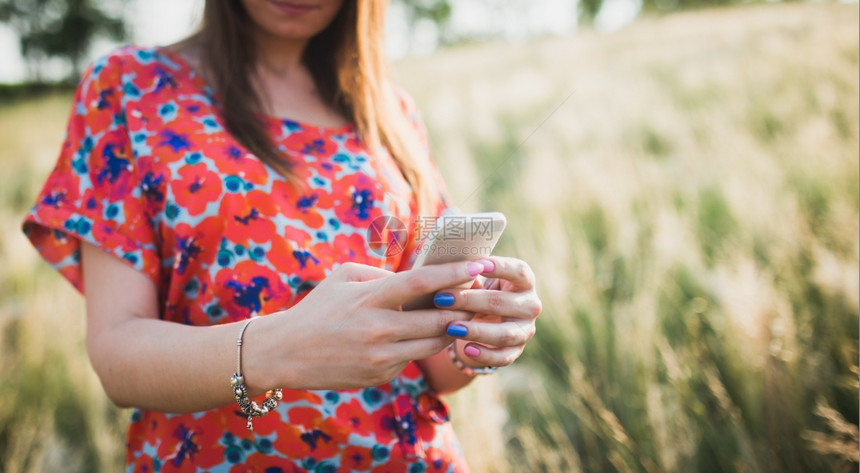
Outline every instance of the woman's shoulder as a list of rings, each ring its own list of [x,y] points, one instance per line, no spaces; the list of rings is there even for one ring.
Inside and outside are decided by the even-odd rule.
[[[429,146],[427,135],[427,130],[418,104],[411,94],[404,88],[397,84],[392,84],[392,89],[403,114],[417,133],[421,143],[425,148]]]
[[[88,69],[87,73],[95,73],[97,74],[106,69],[120,69],[132,72],[136,69],[143,68],[157,62],[164,62],[164,54],[161,52],[162,48],[157,46],[142,46],[129,44],[117,47],[98,57],[92,61]]]
[[[106,87],[125,85],[130,80],[137,82],[144,79],[161,75],[168,71],[174,74],[183,69],[183,65],[175,55],[162,46],[143,46],[130,44],[117,47],[92,61],[81,79],[81,87],[86,87],[94,83]]]
[[[399,84],[392,82],[391,87],[398,102],[402,110],[408,117],[414,121],[415,119],[420,117],[420,112],[417,103],[411,94],[403,87]]]

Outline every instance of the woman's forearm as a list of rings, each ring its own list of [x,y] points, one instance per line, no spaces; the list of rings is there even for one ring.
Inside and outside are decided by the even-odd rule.
[[[229,380],[236,367],[236,339],[242,323],[202,327],[189,326],[161,320],[134,317],[116,324],[88,342],[93,365],[98,372],[108,396],[120,407],[135,407],[166,412],[195,412],[214,408],[234,402]],[[279,386],[278,365],[277,360],[267,360],[267,353],[276,353],[277,347],[267,347],[273,338],[266,335],[277,329],[271,325],[277,317],[274,313],[272,319],[262,317],[252,322],[243,335],[242,368],[250,396],[256,396]],[[446,349],[437,354],[418,361],[431,389],[438,394],[452,393],[468,385],[474,377],[464,374],[452,363]]]
[[[81,249],[87,310],[87,348],[93,366],[110,398],[121,407],[137,407],[166,412],[186,412],[206,410],[234,402],[229,378],[236,369],[236,339],[242,322],[206,327],[189,326],[159,319],[158,295],[154,283],[145,276],[127,266],[122,260],[84,242]],[[250,395],[257,395],[275,387],[277,379],[283,379],[277,369],[284,369],[284,363],[265,363],[266,350],[274,343],[270,335],[278,317],[287,314],[274,314],[252,322],[244,334],[242,369]]]
[[[236,369],[236,340],[241,323],[204,327],[196,327],[155,319],[132,317],[115,323],[88,338],[88,348],[92,362],[109,397],[120,407],[135,407],[166,412],[194,412],[218,407],[235,401],[231,390],[230,377]],[[265,362],[266,343],[270,343],[266,335],[270,321],[263,317],[251,323],[244,334],[242,371],[251,397],[276,387],[278,377],[273,369],[277,364]]]

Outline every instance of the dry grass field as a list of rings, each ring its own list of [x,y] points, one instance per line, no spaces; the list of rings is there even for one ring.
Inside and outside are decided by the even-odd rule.
[[[850,472],[858,469],[858,198],[858,4],[781,4],[708,10],[644,19],[610,36],[589,32],[531,43],[468,46],[398,63],[398,79],[419,101],[453,200],[465,211],[498,210],[508,215],[509,227],[497,252],[529,260],[538,276],[544,307],[537,335],[520,361],[454,396],[455,422],[475,472]],[[70,97],[57,96],[0,107],[0,337],[0,472],[121,470],[126,412],[115,409],[106,399],[85,355],[83,300],[41,261],[20,234],[19,224],[59,150]]]

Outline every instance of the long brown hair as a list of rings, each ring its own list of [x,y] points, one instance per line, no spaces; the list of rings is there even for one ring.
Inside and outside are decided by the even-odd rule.
[[[372,151],[381,146],[387,148],[413,190],[420,211],[428,209],[433,185],[428,173],[427,158],[414,127],[407,117],[389,77],[383,46],[384,16],[387,2],[379,0],[344,0],[339,12],[327,28],[309,41],[303,55],[303,61],[314,79],[321,96],[329,105],[354,123],[359,136]],[[220,101],[227,130],[244,146],[261,160],[292,181],[296,183],[293,163],[277,149],[270,136],[261,125],[257,113],[264,110],[262,99],[253,84],[256,57],[252,29],[252,21],[239,0],[206,0],[201,28],[189,41],[199,47],[202,66]]]

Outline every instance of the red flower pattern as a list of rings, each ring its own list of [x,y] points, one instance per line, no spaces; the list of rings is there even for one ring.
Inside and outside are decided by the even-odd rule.
[[[216,173],[207,169],[204,164],[200,163],[194,165],[184,166],[179,169],[178,173],[181,178],[173,187],[177,205],[186,210],[189,215],[194,216],[199,215],[205,211],[208,205],[216,200],[221,196],[222,188],[220,176]]]

